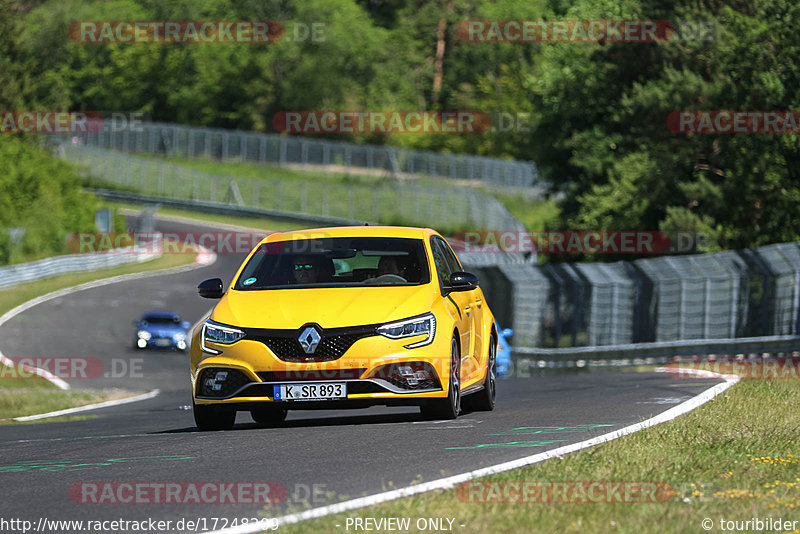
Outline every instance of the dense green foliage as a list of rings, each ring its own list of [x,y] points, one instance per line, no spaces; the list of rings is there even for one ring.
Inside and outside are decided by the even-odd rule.
[[[796,36],[800,7],[794,0],[678,0],[667,3],[654,0],[348,0],[266,1],[39,0],[26,3],[4,1],[0,26],[17,25],[18,32],[4,32],[0,62],[3,106],[34,105],[48,109],[137,111],[159,121],[270,131],[274,115],[283,110],[360,109],[472,109],[524,118],[526,128],[467,135],[351,135],[350,140],[536,161],[543,175],[564,198],[552,227],[600,230],[633,229],[697,230],[708,233],[725,249],[800,239],[800,138],[797,134],[685,135],[670,132],[666,117],[676,110],[786,110],[800,107],[800,41]],[[466,19],[650,19],[670,21],[680,32],[663,43],[477,43],[458,40],[455,27]],[[68,24],[81,20],[275,20],[287,26],[286,38],[275,44],[82,44],[67,37]],[[294,40],[295,24],[324,23],[324,39]],[[441,51],[441,88],[436,91],[437,50]]]
[[[4,136],[0,141],[0,205],[0,265],[12,262],[66,252],[66,235],[73,232],[94,230],[95,200],[81,189],[79,178],[70,165],[54,158],[42,148],[16,137]],[[9,228],[24,228],[24,235],[18,243],[12,243]]]

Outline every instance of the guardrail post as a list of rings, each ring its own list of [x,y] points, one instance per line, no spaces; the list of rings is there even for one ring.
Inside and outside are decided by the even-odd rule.
[[[354,217],[354,203],[355,205],[354,196],[354,188],[352,185],[348,185],[348,218],[352,220]]]

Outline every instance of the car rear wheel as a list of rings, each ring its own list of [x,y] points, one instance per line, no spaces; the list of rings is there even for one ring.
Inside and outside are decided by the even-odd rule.
[[[271,425],[279,423],[285,420],[287,416],[287,409],[278,408],[273,406],[261,406],[250,410],[251,416],[256,423],[263,425]]]
[[[199,430],[204,431],[229,430],[233,428],[236,416],[236,411],[226,407],[210,405],[198,405],[193,403],[193,413],[196,424]]]
[[[432,400],[420,407],[422,414],[428,417],[439,419],[456,419],[460,411],[461,401],[461,389],[460,385],[461,363],[460,353],[457,341],[454,337],[451,343],[450,368],[450,372],[448,394],[446,398]]]
[[[496,393],[496,356],[497,342],[494,335],[491,336],[490,342],[486,376],[482,390],[473,394],[466,396],[463,401],[465,408],[470,411],[490,411],[494,410]]]

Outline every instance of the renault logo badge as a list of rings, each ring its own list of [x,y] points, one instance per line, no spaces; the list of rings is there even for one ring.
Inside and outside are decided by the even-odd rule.
[[[320,335],[314,327],[306,327],[300,335],[298,339],[299,342],[304,351],[308,354],[313,354],[315,351],[321,339]]]

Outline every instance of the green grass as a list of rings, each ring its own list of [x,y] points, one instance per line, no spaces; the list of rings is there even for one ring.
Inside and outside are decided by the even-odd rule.
[[[321,170],[319,166],[314,166],[304,169],[299,166],[288,167],[267,163],[252,163],[242,162],[237,159],[222,160],[207,158],[187,158],[175,157],[163,158],[158,156],[142,154],[142,157],[165,161],[187,167],[202,172],[230,176],[239,178],[246,177],[257,177],[267,179],[273,179],[290,180],[300,182],[312,181],[316,183],[349,184],[372,185],[387,181],[386,177],[379,171],[375,171],[375,174],[353,174],[345,172],[328,172]]]
[[[712,401],[677,419],[589,449],[528,467],[481,479],[487,481],[647,481],[669,483],[671,490],[663,495],[667,502],[624,504],[567,503],[563,504],[469,502],[468,493],[457,494],[456,490],[432,492],[338,515],[281,527],[281,532],[343,532],[346,518],[411,517],[412,526],[419,517],[455,518],[456,531],[501,533],[534,532],[612,532],[641,534],[671,532],[704,532],[700,522],[705,518],[714,519],[714,532],[720,532],[719,519],[740,520],[769,517],[800,520],[800,409],[800,388],[794,380],[753,380],[740,383]]]
[[[546,227],[552,228],[556,222],[559,214],[558,204],[552,200],[540,200],[528,198],[524,195],[507,195],[497,191],[486,193],[491,194],[501,202],[529,231],[536,232],[544,231]]]
[[[14,423],[10,418],[59,410],[113,399],[134,394],[134,392],[108,391],[63,391],[43,378],[0,365],[0,424]],[[91,272],[69,274],[19,285],[0,291],[0,315],[27,301],[50,292],[95,280],[125,274],[171,268],[194,262],[194,255],[186,254],[170,254],[142,263],[137,263]],[[88,416],[70,416],[43,420],[44,422],[84,419]]]
[[[22,422],[14,422],[11,418],[50,412],[78,406],[101,402],[134,394],[128,393],[121,395],[117,389],[113,392],[99,391],[64,391],[52,386],[49,388],[35,387],[28,389],[15,389],[11,395],[4,387],[0,386],[0,424],[22,424]],[[67,417],[38,420],[48,422]],[[70,418],[77,417],[85,418],[87,416],[69,416]]]
[[[0,291],[0,315],[23,303],[36,297],[57,290],[99,279],[126,274],[171,268],[194,262],[194,254],[169,254],[141,263],[134,263],[112,268],[97,271],[68,274],[17,285]]]

